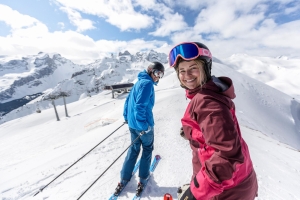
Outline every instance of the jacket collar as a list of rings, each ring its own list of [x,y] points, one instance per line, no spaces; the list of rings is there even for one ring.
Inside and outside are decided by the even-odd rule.
[[[200,86],[191,90],[186,89],[186,94],[187,98],[192,99],[197,93],[201,93],[201,91],[209,90],[223,95],[231,99],[234,99],[236,96],[234,91],[234,87],[230,78],[226,77],[218,77],[219,80],[217,84],[213,80],[213,78],[211,79],[205,84],[202,87]],[[227,89],[225,90],[224,91],[224,87],[217,86],[220,84],[221,81],[221,84],[225,84]]]
[[[146,70],[144,70],[138,74],[138,78],[139,80],[144,79],[150,80],[153,84],[153,85],[157,85],[158,83],[159,82],[154,82],[154,81],[151,76],[151,75],[148,74]]]

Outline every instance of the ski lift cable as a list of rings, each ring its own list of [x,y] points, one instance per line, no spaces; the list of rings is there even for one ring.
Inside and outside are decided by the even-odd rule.
[[[35,196],[41,192],[53,182],[64,173],[77,163],[88,154],[98,146],[104,141],[108,138],[119,129],[125,124],[127,123],[124,122],[123,124],[116,129],[110,134],[95,146],[86,153],[80,158],[71,165],[57,176],[51,181],[46,185],[44,187],[40,188],[38,192],[33,195]]]
[[[121,153],[110,165],[106,168],[102,174],[98,176],[98,177],[84,192],[79,196],[77,200],[78,200],[93,186],[106,172],[125,152],[141,137],[145,132],[143,130],[136,139]]]

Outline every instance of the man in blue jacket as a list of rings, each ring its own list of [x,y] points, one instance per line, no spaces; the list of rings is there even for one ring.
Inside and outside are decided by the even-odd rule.
[[[153,148],[154,138],[154,121],[153,114],[152,110],[155,102],[155,98],[154,85],[157,85],[159,79],[163,77],[164,73],[164,66],[158,62],[154,62],[148,66],[147,70],[142,71],[138,75],[138,80],[132,88],[130,93],[127,98],[125,102],[123,115],[126,123],[128,123],[129,128],[131,135],[131,143],[139,136],[141,132],[145,132],[129,149],[122,168],[121,173],[121,180],[116,189],[115,194],[117,196],[131,178],[133,170],[139,154],[141,145],[143,149],[140,164],[139,170],[139,174],[140,180],[138,184],[137,193],[143,190],[145,182],[149,177],[149,170],[151,162]]]

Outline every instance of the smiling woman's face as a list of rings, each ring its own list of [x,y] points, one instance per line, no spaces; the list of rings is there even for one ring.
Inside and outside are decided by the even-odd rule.
[[[191,61],[181,61],[178,66],[178,73],[179,79],[182,84],[183,85],[189,89],[193,89],[201,85],[202,82],[204,78],[203,69],[203,65],[201,62],[198,62],[198,64],[193,60]],[[198,66],[201,65],[202,64],[202,66]]]

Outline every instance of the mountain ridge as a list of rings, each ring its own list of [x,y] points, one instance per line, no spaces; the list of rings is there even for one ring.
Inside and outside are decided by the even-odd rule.
[[[117,55],[112,54],[111,57],[105,57],[87,65],[78,65],[58,54],[51,54],[40,52],[36,55],[11,60],[7,61],[7,58],[2,58],[0,73],[2,72],[0,79],[2,83],[7,83],[7,85],[0,84],[0,113],[2,113],[2,121],[6,114],[14,110],[20,114],[20,117],[26,114],[21,114],[24,106],[27,107],[32,105],[25,105],[29,101],[23,101],[24,97],[36,94],[43,94],[36,101],[36,108],[39,109],[49,108],[49,103],[41,102],[50,96],[60,98],[60,93],[69,94],[68,103],[78,100],[82,94],[93,95],[102,91],[105,85],[132,82],[136,77],[137,73],[143,69],[153,61],[157,61],[167,64],[167,54],[151,51],[139,52],[133,55],[126,51]],[[21,73],[15,73],[21,68]],[[9,104],[9,109],[5,106]]]

